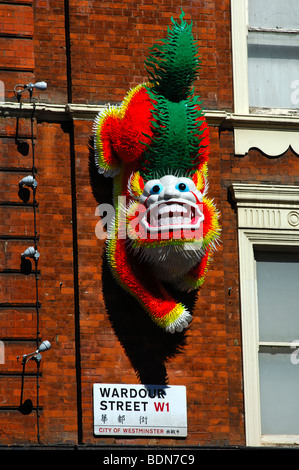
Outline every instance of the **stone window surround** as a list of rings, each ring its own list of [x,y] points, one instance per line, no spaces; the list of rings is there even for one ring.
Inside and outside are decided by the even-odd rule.
[[[234,108],[233,119],[234,123],[235,155],[245,155],[252,148],[257,148],[265,154],[269,156],[278,156],[282,154],[290,148],[299,155],[299,135],[298,130],[299,120],[297,110],[275,109],[267,109],[263,108],[250,110],[249,105],[248,80],[247,40],[248,26],[248,0],[231,0],[231,27],[232,49],[233,75],[234,101]]]
[[[299,436],[283,436],[261,435],[258,352],[259,346],[258,322],[256,263],[254,257],[254,247],[286,248],[299,249],[299,186],[288,186],[284,185],[233,183],[230,189],[231,196],[236,210],[238,225],[240,292],[243,364],[246,444],[250,446],[275,445],[284,444],[299,444]]]

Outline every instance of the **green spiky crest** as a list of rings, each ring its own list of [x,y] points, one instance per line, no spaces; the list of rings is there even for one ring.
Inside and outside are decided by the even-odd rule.
[[[168,27],[167,35],[165,39],[161,41],[161,44],[156,44],[148,50],[152,53],[145,61],[145,67],[148,73],[150,82],[155,93],[163,96],[170,101],[179,102],[187,98],[191,93],[193,84],[198,74],[200,67],[200,63],[197,46],[192,34],[192,21],[189,25],[183,18],[186,14],[182,11],[180,18],[182,24],[178,24],[172,17],[172,29]]]
[[[191,173],[195,171],[200,145],[201,126],[203,113],[200,107],[200,103],[193,94],[193,84],[198,74],[199,67],[198,50],[192,34],[192,24],[187,24],[183,19],[184,12],[180,15],[181,25],[172,19],[172,29],[168,28],[167,38],[159,45],[154,45],[150,50],[152,55],[144,62],[149,75],[150,86],[146,89],[154,106],[151,124],[154,134],[143,156],[141,175],[146,179],[151,179],[158,174],[162,175],[169,173],[178,174]]]
[[[169,173],[189,173],[196,169],[197,157],[202,131],[198,129],[197,119],[204,114],[197,107],[199,104],[196,97],[188,100],[184,100],[178,103],[167,100],[162,96],[159,96],[157,105],[152,113],[154,119],[151,123],[154,132],[154,136],[144,155],[141,173],[147,179],[152,179],[153,175],[158,173],[162,175]],[[153,100],[158,98],[147,90]]]

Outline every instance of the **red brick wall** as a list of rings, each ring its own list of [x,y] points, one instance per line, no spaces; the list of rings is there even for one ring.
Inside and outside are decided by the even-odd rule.
[[[72,57],[72,71],[73,101],[83,103],[104,103],[121,101],[129,88],[147,80],[144,65],[144,60],[150,46],[158,39],[163,38],[173,15],[177,21],[181,12],[182,2],[175,0],[159,1],[161,0],[91,2],[70,0],[70,26]],[[194,2],[184,2],[185,19],[192,19],[194,24],[193,33],[199,43],[203,61],[202,69],[196,90],[202,97],[206,108],[231,108],[232,99],[230,52],[230,1],[204,1],[198,0]]]
[[[32,1],[25,1],[20,4],[14,0],[9,3],[0,3],[0,72],[1,75],[0,80],[5,84],[5,98],[13,98],[13,89],[16,84],[21,83],[24,78],[26,84],[33,79],[34,69],[35,68],[33,39],[34,35],[34,27]]]
[[[270,179],[287,168],[286,162],[268,160],[252,153],[240,160],[233,156],[233,132],[219,132],[218,127],[211,126],[210,191],[221,213],[222,243],[217,252],[195,306],[194,319],[181,352],[164,361],[158,359],[175,348],[174,339],[166,349],[161,340],[145,336],[142,349],[143,334],[126,332],[125,338],[114,330],[105,307],[102,289],[115,310],[129,313],[124,298],[101,267],[104,242],[96,237],[95,228],[100,218],[95,214],[97,204],[108,201],[111,187],[102,186],[96,177],[91,181],[88,144],[92,129],[92,120],[54,122],[49,119],[34,124],[38,211],[38,248],[41,254],[39,261],[40,332],[41,340],[48,339],[53,347],[42,355],[40,384],[40,436],[42,442],[76,444],[81,437],[84,444],[136,444],[203,445],[244,444],[243,404],[236,226],[235,214],[228,201],[227,189],[233,180]],[[36,0],[22,3],[22,11],[16,1],[8,7],[0,2],[0,11],[9,18],[3,27],[7,33],[17,31],[20,23],[24,32],[22,37],[10,37],[4,52],[19,51],[20,40],[26,55],[29,33],[31,48],[25,61],[20,57],[14,62],[6,54],[2,73],[7,99],[17,102],[12,90],[15,84],[44,79],[49,85],[45,92],[33,92],[37,101],[64,104],[71,98],[74,103],[87,104],[113,103],[121,101],[129,88],[145,80],[144,60],[148,47],[164,35],[172,15],[178,20],[181,3],[175,0],[154,0],[122,2]],[[35,273],[26,276],[19,273],[20,253],[32,243],[33,217],[32,197],[25,205],[18,196],[18,181],[31,171],[32,161],[29,118],[18,122],[23,144],[15,141],[17,118],[2,117],[0,129],[1,146],[0,168],[3,184],[0,193],[1,228],[0,232],[1,258],[1,335],[5,343],[6,361],[0,367],[0,444],[35,443],[37,438],[36,412],[21,414],[18,409],[21,386],[21,355],[35,350],[36,328],[36,310],[31,306],[16,308],[15,303],[35,302]],[[93,437],[92,385],[96,382],[140,383],[134,364],[138,357],[140,351],[143,374],[167,375],[170,385],[187,385],[189,436],[183,440],[100,438]],[[202,96],[204,107],[212,109],[232,109],[232,97],[229,0],[204,1],[198,0],[184,5],[187,21],[192,17],[195,37],[199,40],[203,65],[196,91]],[[36,364],[30,360],[25,380],[24,399],[30,398],[36,407]],[[25,22],[21,12],[26,12],[29,20]],[[293,164],[296,159],[289,154],[288,158]],[[19,64],[23,61],[25,67],[20,71]]]
[[[37,212],[38,249],[40,253],[38,287],[40,340],[48,339],[53,347],[47,353],[47,360],[42,360],[40,372],[40,404],[41,409],[40,426],[41,433],[46,442],[75,441],[77,437],[76,414],[76,371],[75,367],[73,261],[72,212],[70,170],[69,134],[58,124],[41,123],[36,128],[35,164],[37,171],[36,176],[38,183],[36,197],[38,205]],[[35,305],[37,299],[34,266],[31,274],[22,274],[20,270],[21,254],[29,246],[34,245],[33,195],[31,191],[29,201],[25,203],[18,197],[18,184],[22,177],[30,173],[32,166],[32,158],[30,133],[25,127],[22,133],[29,145],[28,154],[24,155],[20,153],[14,139],[16,120],[4,119],[2,129],[3,152],[1,156],[1,175],[5,183],[1,192],[1,256],[0,271],[1,281],[0,298],[1,336],[5,346],[5,363],[0,365],[1,402],[0,406],[1,422],[0,428],[1,444],[23,443],[36,442],[37,436],[35,411],[28,415],[22,414],[18,411],[21,395],[22,355],[36,350],[37,313]],[[27,363],[24,384],[23,401],[30,399],[36,408],[36,398],[37,368],[34,360]]]
[[[174,355],[169,361],[165,360],[166,374],[171,385],[187,385],[188,397],[188,420],[189,434],[184,444],[195,445],[199,443],[216,445],[225,443],[244,444],[243,404],[241,370],[241,352],[238,286],[236,226],[235,216],[227,199],[227,188],[232,180],[230,174],[223,181],[219,161],[219,154],[232,160],[232,133],[223,133],[219,142],[218,129],[211,127],[212,149],[209,168],[210,178],[210,192],[222,214],[221,221],[224,226],[222,244],[214,257],[204,285],[199,294],[194,313],[194,318],[181,354]],[[104,244],[94,236],[95,227],[99,219],[95,216],[96,200],[90,192],[89,170],[85,142],[92,123],[77,121],[75,127],[75,151],[76,155],[79,268],[80,299],[83,419],[83,434],[85,442],[100,443],[133,443],[122,438],[94,438],[92,434],[92,383],[97,382],[120,383],[138,383],[137,374],[129,360],[130,356],[128,346],[121,336],[113,331],[103,301],[101,289],[101,262],[100,255]],[[105,293],[115,301],[117,307],[124,316],[128,312],[117,292],[106,288]],[[173,445],[173,440],[134,439],[134,443],[143,444],[159,443]],[[163,362],[156,364],[150,354],[147,358],[148,372],[153,373],[152,368],[161,366]],[[97,198],[107,201],[103,188],[98,188]],[[138,337],[132,340],[136,348],[142,348]],[[162,347],[157,339],[154,347]],[[130,334],[138,336],[138,329]]]
[[[0,47],[2,76],[5,80],[6,97],[13,98],[13,86],[18,83],[27,83],[34,80],[45,80],[48,84],[48,90],[41,95],[42,101],[67,102],[67,86],[72,86],[73,101],[81,103],[97,103],[120,102],[129,88],[147,79],[144,67],[144,61],[149,46],[165,35],[171,16],[178,20],[181,9],[181,2],[174,0],[162,2],[154,0],[122,2],[75,1],[41,0],[18,2],[14,0],[10,5],[0,3]],[[230,109],[232,104],[230,37],[230,18],[229,1],[209,1],[197,0],[193,6],[189,4],[184,5],[185,19],[194,21],[194,36],[198,40],[203,61],[200,78],[195,91],[202,96],[206,108]]]
[[[67,55],[65,23],[65,16],[64,1],[58,0],[35,0],[34,5],[34,42],[35,64],[35,75],[36,81],[45,80],[48,85],[48,89],[39,96],[43,102],[68,103],[67,59]]]

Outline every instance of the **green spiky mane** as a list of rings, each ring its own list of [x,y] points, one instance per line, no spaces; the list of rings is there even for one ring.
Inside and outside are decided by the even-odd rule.
[[[200,61],[198,55],[198,48],[192,34],[192,23],[188,24],[183,19],[184,15],[183,11],[180,17],[181,24],[177,24],[172,17],[172,29],[168,27],[167,35],[165,39],[161,41],[161,44],[156,44],[148,50],[152,53],[145,61],[145,67],[149,75],[149,80],[153,87],[155,94],[163,96],[170,101],[179,102],[185,99],[191,94],[194,81],[197,77],[200,66]]]
[[[154,105],[154,109],[152,113],[153,119],[151,123],[154,135],[144,154],[141,175],[147,179],[151,179],[153,175],[171,173],[191,173],[195,168],[197,155],[200,147],[200,136],[203,132],[199,129],[202,122],[201,118],[203,114],[200,108],[200,103],[193,94],[193,84],[198,74],[199,67],[198,50],[192,34],[192,24],[188,25],[183,19],[183,11],[180,17],[181,24],[176,23],[172,18],[172,29],[168,28],[168,33],[162,44],[154,45],[150,50],[151,56],[144,62],[149,75],[150,87],[147,87],[147,91]]]

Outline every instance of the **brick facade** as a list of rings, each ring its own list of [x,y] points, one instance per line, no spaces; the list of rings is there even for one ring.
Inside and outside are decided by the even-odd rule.
[[[255,149],[243,158],[234,156],[233,130],[223,130],[218,123],[210,121],[211,149],[209,168],[209,192],[221,213],[222,242],[211,264],[206,280],[195,302],[194,319],[185,336],[172,337],[166,345],[164,336],[153,337],[149,322],[141,316],[133,330],[129,329],[136,306],[114,283],[102,260],[104,241],[97,238],[94,231],[100,218],[95,214],[97,205],[111,198],[111,184],[94,173],[90,158],[89,142],[95,113],[78,119],[64,108],[68,103],[95,106],[120,102],[129,88],[146,80],[144,60],[148,47],[164,34],[172,16],[178,18],[182,1],[173,0],[111,1],[85,0],[18,0],[0,3],[0,26],[1,79],[4,84],[7,107],[2,106],[0,118],[1,230],[0,300],[1,338],[5,347],[5,363],[0,365],[0,445],[36,444],[38,424],[41,443],[48,444],[82,444],[241,445],[245,445],[242,375],[242,362],[236,215],[228,196],[228,189],[233,181],[298,183],[298,160],[291,150],[277,159],[268,159]],[[137,384],[149,380],[162,380],[166,378],[171,385],[186,385],[188,402],[188,435],[187,439],[113,438],[97,438],[93,434],[92,384],[98,382]],[[187,21],[192,17],[194,34],[201,46],[202,70],[196,88],[207,110],[233,111],[233,98],[229,0],[197,0],[183,3]],[[14,85],[45,80],[49,87],[43,92],[34,89],[33,100],[51,107],[57,105],[61,111],[44,113],[37,108],[34,123],[35,161],[37,186],[37,242],[40,255],[37,280],[33,269],[30,274],[20,273],[20,254],[34,242],[32,190],[26,203],[18,196],[18,182],[32,170],[32,151],[28,92],[23,94],[24,109],[20,109],[13,91]],[[39,295],[39,340],[49,339],[53,347],[43,354],[40,371],[39,420],[36,415],[36,363],[30,360],[26,367],[23,398],[32,400],[33,410],[27,414],[19,412],[22,371],[21,356],[36,349],[36,281]],[[107,313],[104,296],[110,307]]]

